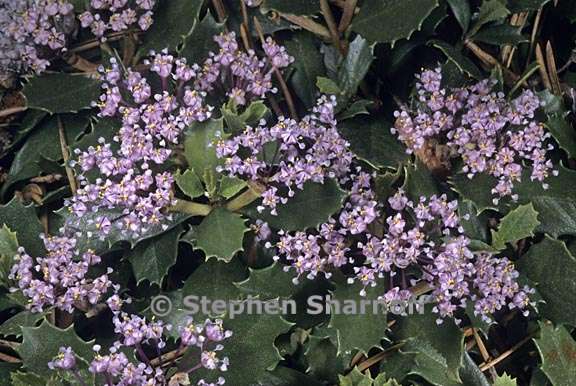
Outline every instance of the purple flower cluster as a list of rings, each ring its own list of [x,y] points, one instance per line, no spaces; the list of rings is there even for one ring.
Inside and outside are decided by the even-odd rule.
[[[30,309],[34,312],[40,312],[46,307],[54,306],[59,309],[69,312],[73,311],[74,307],[86,308],[86,306],[97,304],[113,285],[108,277],[109,272],[92,279],[86,277],[90,267],[99,263],[101,259],[90,250],[80,253],[76,247],[76,239],[63,236],[42,236],[47,252],[46,256],[33,259],[21,247],[15,257],[16,263],[11,267],[10,279],[16,281],[18,288],[12,288],[13,292],[18,289],[28,298]]]
[[[413,295],[411,288],[419,283],[427,285],[431,290],[436,304],[433,311],[439,314],[439,321],[446,317],[455,317],[456,310],[465,308],[468,300],[474,304],[474,313],[489,321],[492,314],[506,306],[526,310],[532,290],[527,287],[521,288],[516,281],[518,274],[513,265],[507,258],[496,258],[486,253],[474,253],[469,249],[470,240],[464,235],[457,212],[457,201],[447,201],[446,196],[421,197],[417,203],[410,201],[401,189],[390,199],[382,237],[375,237],[367,227],[376,220],[385,208],[379,208],[370,187],[370,175],[360,172],[354,176],[349,200],[339,215],[322,224],[313,232],[296,232],[292,234],[280,230],[277,243],[267,242],[266,247],[276,247],[277,255],[273,258],[288,264],[284,270],[294,269],[297,274],[295,282],[304,274],[311,280],[321,272],[329,279],[332,270],[347,265],[353,269],[355,275],[349,278],[349,283],[360,282],[363,288],[360,294],[364,297],[366,287],[374,287],[383,281],[388,289],[380,298],[386,304],[408,301]]]
[[[215,85],[222,85],[225,90],[227,96],[239,106],[245,105],[248,100],[262,98],[268,93],[277,91],[272,85],[272,73],[274,69],[281,69],[286,67],[295,60],[286,52],[285,48],[280,46],[269,37],[263,44],[263,49],[266,55],[262,58],[257,57],[255,50],[241,51],[234,32],[220,34],[214,38],[220,49],[217,53],[211,52],[201,68],[195,65],[194,69],[198,74],[195,85],[196,90],[209,91],[214,89]]]
[[[73,214],[73,221],[78,221],[87,213],[103,213],[107,210],[116,210],[122,214],[115,217],[100,215],[93,222],[93,232],[103,238],[116,226],[129,235],[138,235],[155,225],[159,225],[166,217],[164,209],[172,204],[173,175],[169,172],[155,170],[169,158],[184,129],[194,122],[209,119],[212,108],[204,104],[205,93],[184,85],[195,76],[195,71],[185,62],[165,53],[159,53],[152,56],[150,71],[158,76],[162,85],[162,92],[154,93],[148,80],[139,73],[128,70],[124,73],[114,59],[110,69],[101,69],[104,93],[96,104],[100,109],[100,117],[120,117],[123,123],[118,133],[114,138],[115,144],[106,143],[102,137],[98,144],[83,151],[77,150],[77,161],[72,164],[79,170],[78,180],[81,186],[77,193],[67,204]],[[92,181],[86,175],[95,168],[100,176]],[[170,81],[175,81],[176,93],[171,92]],[[132,95],[129,100],[125,95]]]
[[[425,70],[417,76],[417,100],[413,110],[405,108],[395,112],[396,122],[392,130],[407,147],[408,152],[418,152],[426,147],[427,142],[434,140],[447,146],[453,155],[459,155],[464,163],[463,171],[471,178],[478,173],[488,173],[499,180],[491,192],[496,196],[495,203],[501,198],[507,196],[518,197],[512,193],[514,183],[521,180],[523,160],[531,163],[531,180],[542,182],[551,174],[557,175],[551,161],[546,158],[546,153],[552,146],[544,144],[551,134],[545,132],[543,126],[535,119],[535,113],[541,105],[541,101],[532,91],[526,90],[518,97],[510,101],[506,99],[504,93],[493,91],[495,81],[487,79],[468,87],[453,89],[446,89],[441,86],[442,76],[439,68],[435,70]],[[543,187],[547,188],[547,184],[543,182]]]
[[[83,28],[89,28],[94,35],[104,41],[106,40],[105,36],[107,32],[119,32],[127,30],[133,26],[137,26],[142,31],[147,31],[153,22],[153,9],[157,0],[90,0],[89,9],[78,16],[80,23]]]
[[[44,71],[49,65],[49,60],[52,55],[65,49],[66,41],[66,35],[72,32],[75,28],[73,8],[72,4],[64,0],[39,0],[35,1],[19,0],[0,0],[0,77],[7,77],[11,75],[30,71],[38,74]]]
[[[102,349],[100,345],[94,345],[94,357],[90,362],[88,370],[92,373],[103,376],[106,381],[107,385],[128,386],[142,386],[167,385],[167,369],[162,370],[162,360],[156,364],[146,354],[143,345],[155,348],[158,354],[164,346],[163,333],[172,327],[158,322],[148,322],[139,316],[116,312],[114,319],[115,331],[120,334],[120,340],[116,341],[109,349],[107,354],[100,354]],[[232,332],[223,328],[222,320],[213,320],[208,319],[203,323],[194,323],[191,319],[179,329],[180,339],[180,345],[177,352],[182,353],[189,349],[195,348],[199,350],[198,357],[198,363],[179,373],[189,374],[200,369],[223,372],[227,371],[229,362],[227,357],[219,357],[218,352],[224,349],[222,342],[231,336]],[[81,380],[77,365],[77,358],[71,347],[61,347],[58,355],[47,365],[52,369],[71,371],[75,376]],[[131,361],[121,349],[125,347],[135,347],[139,360]],[[201,386],[222,385],[226,382],[220,375],[214,383],[201,379],[195,384]]]
[[[224,166],[219,169],[230,175],[247,179],[264,184],[268,188],[262,195],[262,203],[258,208],[259,212],[269,207],[272,214],[276,214],[276,205],[286,203],[294,194],[296,189],[302,189],[307,180],[323,184],[326,178],[347,179],[353,156],[348,147],[348,143],[338,134],[336,120],[334,116],[335,99],[323,96],[318,101],[312,113],[304,117],[301,121],[280,117],[275,125],[268,126],[264,120],[256,127],[247,126],[241,134],[228,140],[219,141],[216,147],[218,156],[225,159]],[[271,153],[266,155],[266,150]]]

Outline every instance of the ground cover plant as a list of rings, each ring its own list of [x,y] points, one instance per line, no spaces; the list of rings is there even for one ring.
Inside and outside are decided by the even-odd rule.
[[[576,221],[576,131],[576,2],[567,0],[0,0],[0,385],[165,385],[298,386],[491,385],[570,386],[576,384]]]

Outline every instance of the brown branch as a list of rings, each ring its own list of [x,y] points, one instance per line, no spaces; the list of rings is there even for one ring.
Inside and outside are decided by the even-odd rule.
[[[472,328],[473,335],[483,359],[486,363],[491,361],[491,357],[482,339],[478,333],[476,328]],[[490,374],[492,378],[493,379],[497,378],[497,374],[493,367],[491,367],[490,369],[489,367]]]
[[[548,41],[546,47],[547,70],[552,88],[554,94],[558,95],[562,95],[562,92],[560,82],[558,75],[556,64],[554,56],[554,52],[550,41]]]
[[[320,0],[320,6],[322,14],[328,26],[331,38],[334,45],[342,54],[346,54],[343,50],[342,45],[340,41],[338,28],[335,22],[334,17],[331,10],[327,0]]]
[[[343,12],[338,28],[339,33],[343,33],[348,28],[351,22],[355,12],[357,3],[358,0],[347,0],[344,5]]]
[[[535,49],[536,59],[539,66],[539,70],[542,80],[544,87],[550,90],[552,89],[551,82],[548,75],[545,60],[539,43],[537,43]]]
[[[8,116],[25,111],[29,108],[26,106],[17,106],[15,107],[11,107],[0,111],[0,118],[2,118]]]
[[[97,72],[98,65],[87,60],[83,58],[79,55],[75,53],[70,53],[63,57],[68,64],[74,68],[83,72],[88,73],[93,73]]]
[[[469,39],[465,39],[464,45],[479,59],[486,65],[489,67],[493,67],[500,66],[502,70],[504,77],[504,81],[509,85],[514,84],[520,77],[507,68],[495,58],[491,55],[483,50],[477,45]]]
[[[222,0],[212,0],[212,2],[217,14],[218,20],[221,23],[225,21],[226,17],[226,11],[223,3]]]
[[[306,17],[289,14],[279,13],[280,16],[288,21],[301,27],[302,28],[307,30],[323,38],[324,39],[329,40],[331,37],[330,31],[322,25]]]
[[[366,370],[384,359],[393,351],[397,350],[405,344],[405,342],[401,342],[392,346],[381,352],[373,356],[368,358],[357,366],[359,371],[362,372]]]
[[[11,356],[7,354],[3,353],[0,352],[0,361],[2,361],[10,363],[21,363],[22,361],[21,359]]]
[[[484,363],[480,365],[480,370],[485,371],[490,368],[495,366],[511,355],[523,345],[531,339],[534,338],[532,334],[523,339],[512,347],[501,354],[493,360],[489,362]]]
[[[74,173],[72,169],[69,165],[69,158],[70,158],[63,124],[59,115],[57,117],[57,122],[59,131],[59,135],[61,150],[63,156],[64,164],[65,169],[71,190],[72,194],[76,195],[77,188],[77,184],[75,178]]]

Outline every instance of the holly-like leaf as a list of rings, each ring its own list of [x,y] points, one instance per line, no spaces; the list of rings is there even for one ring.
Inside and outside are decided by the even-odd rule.
[[[15,232],[13,232],[4,224],[0,229],[0,282],[7,283],[8,277],[13,260],[18,251],[18,242],[17,237]]]
[[[463,32],[466,33],[468,29],[471,17],[471,12],[469,2],[469,0],[448,0],[448,3],[456,19],[462,28]]]
[[[218,52],[218,46],[213,37],[224,31],[224,25],[216,22],[210,13],[207,13],[201,22],[195,24],[191,34],[185,39],[183,47],[180,52],[181,56],[185,57],[188,63],[200,63],[207,58],[209,52]]]
[[[540,323],[540,337],[534,340],[542,359],[541,369],[548,377],[554,386],[572,386],[574,378],[576,380],[576,343],[566,328],[562,326],[555,328],[550,323]]]
[[[28,107],[42,110],[52,113],[59,113],[76,112],[83,109],[87,109],[91,107],[91,102],[98,100],[100,93],[100,83],[95,79],[80,75],[75,75],[63,73],[55,73],[32,78],[24,87],[23,92],[27,99]]]
[[[332,299],[336,301],[341,306],[337,310],[334,305],[331,309],[330,327],[337,330],[338,348],[338,352],[348,354],[357,349],[366,354],[373,347],[381,347],[381,342],[385,337],[387,328],[387,313],[385,307],[381,304],[376,304],[379,298],[384,292],[381,286],[366,288],[366,296],[359,296],[363,286],[358,282],[352,285],[345,283],[337,283],[332,295]],[[361,308],[362,301],[370,301],[363,311]],[[347,308],[347,303],[354,303],[353,308]]]
[[[547,318],[558,324],[576,325],[576,299],[572,296],[565,295],[576,293],[576,281],[565,279],[576,277],[576,259],[561,241],[547,237],[542,241],[532,246],[528,251],[516,264],[519,272],[535,283],[538,293],[546,303],[538,305],[539,312]]]
[[[67,207],[54,212],[63,218],[64,223],[71,229],[78,230],[83,230],[76,237],[77,242],[76,247],[82,251],[92,249],[98,253],[102,253],[106,251],[115,244],[121,241],[128,241],[131,248],[142,241],[161,234],[180,224],[192,216],[184,213],[173,213],[158,223],[147,227],[145,231],[136,236],[128,234],[119,228],[117,225],[125,216],[121,208],[107,209],[101,209],[96,212],[90,212],[79,218],[73,217]],[[112,224],[110,232],[104,238],[100,238],[100,232],[96,227],[97,222],[96,219],[102,216],[107,217]]]
[[[402,188],[410,199],[415,202],[419,202],[420,196],[429,197],[439,193],[439,188],[433,176],[423,163],[418,160],[415,163],[406,165],[405,168],[405,179]]]
[[[39,327],[22,327],[23,340],[17,351],[23,361],[25,368],[39,375],[48,376],[51,371],[47,365],[58,353],[60,347],[71,347],[76,354],[77,358],[84,359],[77,361],[81,368],[86,367],[90,359],[93,355],[92,346],[92,342],[88,342],[84,341],[76,335],[73,325],[66,329],[62,329],[52,326],[48,321],[44,321]]]
[[[507,4],[509,9],[513,13],[517,13],[525,11],[535,10],[539,9],[551,0],[508,0]]]
[[[319,48],[317,47],[313,34],[304,31],[298,33],[290,40],[286,41],[286,49],[295,59],[295,63],[291,66],[295,69],[290,77],[290,83],[295,93],[304,103],[308,108],[315,104],[317,97],[317,91],[315,85],[316,79],[325,74],[324,64],[320,55],[318,55]]]
[[[503,374],[497,377],[494,381],[493,386],[517,386],[517,384],[516,380],[504,372]]]
[[[479,10],[478,18],[469,33],[470,36],[474,35],[482,26],[486,24],[494,21],[501,20],[508,16],[510,12],[506,7],[506,5],[500,0],[484,0]]]
[[[206,260],[212,257],[229,262],[237,252],[243,250],[242,246],[244,235],[249,229],[245,224],[245,220],[239,215],[229,211],[224,208],[215,208],[202,222],[199,226],[195,227],[188,233],[184,237],[189,240],[194,240],[195,247],[204,251],[206,255]]]
[[[576,134],[568,119],[564,114],[555,113],[550,115],[546,123],[546,127],[550,132],[561,148],[566,151],[571,158],[576,158]]]
[[[346,364],[342,357],[338,357],[338,350],[330,338],[326,337],[320,337],[312,336],[311,335],[309,345],[305,353],[308,364],[308,372],[315,377],[331,384],[334,384],[337,380],[337,374],[341,373],[345,370]]]
[[[437,40],[432,40],[429,44],[441,50],[443,54],[447,57],[448,61],[454,64],[461,72],[466,74],[476,79],[482,79],[483,77],[481,72],[472,60],[462,54],[461,50],[458,49],[443,41]]]
[[[7,204],[0,207],[0,226],[6,227],[16,234],[18,240],[19,246],[24,247],[29,255],[36,257],[42,255],[45,251],[44,247],[39,235],[43,233],[43,229],[36,215],[36,211],[32,205],[25,206],[15,197]],[[7,242],[10,243],[9,239]]]
[[[200,178],[204,179],[205,173],[214,171],[215,167],[224,162],[216,157],[215,144],[219,139],[224,139],[223,126],[223,118],[219,119],[212,119],[202,122],[194,122],[187,130],[185,134],[185,140],[184,144],[185,150],[185,156],[189,166],[197,173]]]
[[[482,28],[479,32],[474,35],[472,39],[480,42],[497,45],[503,45],[507,44],[516,45],[530,40],[521,34],[521,28],[505,24],[502,25],[490,26]]]
[[[361,159],[367,162],[377,168],[396,168],[401,163],[407,160],[409,157],[404,146],[400,143],[390,131],[392,125],[382,117],[374,116],[359,116],[353,119],[348,119],[340,124],[338,130],[350,144],[351,150]]]
[[[287,322],[277,315],[262,314],[258,315],[245,313],[232,319],[227,319],[224,324],[225,328],[232,330],[234,334],[224,342],[224,348],[221,354],[228,356],[231,365],[226,373],[226,381],[232,385],[245,386],[258,385],[258,381],[264,377],[268,369],[275,367],[278,362],[282,358],[274,344],[276,337],[290,328],[291,324]]]
[[[347,96],[351,96],[355,94],[358,87],[367,73],[374,58],[372,52],[372,48],[367,40],[358,35],[350,44],[348,52],[342,63],[340,64],[338,72],[338,83],[339,87]]]
[[[538,212],[535,211],[533,206],[531,203],[526,205],[522,205],[513,210],[501,219],[499,227],[497,231],[492,230],[492,246],[497,249],[501,250],[505,248],[507,243],[513,243],[517,241],[534,235],[534,231],[540,223],[538,220]]]
[[[369,372],[363,373],[359,371],[357,367],[355,367],[345,376],[339,374],[339,386],[399,386],[398,382],[393,379],[387,380],[386,375],[382,373],[378,375],[375,379],[372,378]]]
[[[223,198],[229,199],[237,194],[244,189],[247,185],[246,181],[239,179],[239,178],[223,175],[220,180],[220,183],[218,192]]]
[[[381,0],[374,2],[366,2],[361,6],[360,12],[353,20],[352,29],[367,39],[371,41],[393,43],[398,40],[408,38],[416,30],[420,29],[422,24],[426,18],[438,4],[438,0]],[[386,26],[386,28],[380,28],[376,26]]]
[[[143,241],[137,244],[133,249],[128,252],[126,257],[130,261],[137,283],[147,280],[151,283],[155,283],[161,286],[162,280],[167,273],[170,267],[175,264],[177,255],[179,237],[184,229],[179,225],[172,229],[158,236]]]
[[[266,300],[277,298],[289,298],[294,292],[295,287],[293,282],[294,274],[284,271],[282,264],[275,262],[271,266],[260,269],[249,269],[250,273],[249,277],[244,281],[236,284],[240,291],[248,295],[257,296],[261,299]]]
[[[13,336],[20,337],[22,334],[22,327],[35,327],[40,320],[44,319],[44,316],[48,313],[44,312],[33,312],[25,310],[18,313],[7,320],[0,325],[0,335],[5,336]]]
[[[286,204],[277,206],[277,216],[271,215],[267,209],[260,213],[257,209],[258,204],[250,205],[241,211],[248,216],[255,219],[260,219],[266,222],[273,228],[291,231],[302,230],[314,227],[328,220],[330,216],[339,211],[346,194],[333,179],[328,179],[323,184],[308,182],[304,184],[303,190],[296,190],[294,196],[290,198]]]
[[[409,341],[403,351],[417,353],[415,359],[416,365],[411,372],[419,375],[432,382],[437,382],[443,379],[448,379],[452,382],[460,382],[459,370],[463,364],[462,360],[464,336],[461,330],[456,326],[452,320],[444,320],[442,324],[436,324],[437,314],[432,313],[430,308],[426,307],[423,314],[414,313],[399,320],[396,334],[398,338]]]
[[[156,9],[154,15],[154,22],[143,38],[144,42],[140,50],[146,55],[151,50],[159,51],[167,47],[171,51],[176,50],[186,37],[191,33],[193,28],[198,21],[198,17],[204,1],[200,0],[191,1],[187,0],[171,0]]]
[[[198,175],[192,170],[188,169],[182,174],[179,173],[175,175],[175,180],[179,188],[188,196],[192,198],[195,198],[203,195],[205,191],[202,183]]]

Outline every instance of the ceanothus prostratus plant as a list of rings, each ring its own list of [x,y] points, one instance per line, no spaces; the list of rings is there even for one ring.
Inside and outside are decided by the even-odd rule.
[[[443,384],[421,368],[420,354],[438,353],[450,365],[476,366],[459,355],[479,349],[470,359],[483,359],[482,371],[501,362],[494,357],[516,342],[493,342],[487,330],[496,322],[509,331],[543,316],[560,324],[571,315],[559,315],[548,292],[540,290],[551,281],[533,262],[553,249],[552,261],[571,254],[571,227],[555,211],[571,211],[570,200],[558,196],[573,167],[571,137],[556,126],[569,117],[557,96],[570,87],[570,60],[554,74],[552,47],[547,47],[544,65],[553,94],[540,91],[534,67],[517,76],[522,65],[509,58],[531,50],[510,50],[492,58],[490,29],[502,31],[509,23],[485,22],[486,6],[474,7],[470,23],[446,17],[441,28],[461,25],[465,57],[472,53],[496,76],[488,78],[470,62],[451,55],[448,63],[417,73],[415,85],[398,86],[407,68],[402,51],[415,49],[409,42],[375,50],[373,42],[390,43],[373,21],[391,11],[366,2],[328,1],[297,3],[253,0],[176,1],[142,0],[40,0],[0,2],[0,74],[19,75],[30,109],[14,132],[18,149],[1,197],[17,196],[35,202],[44,232],[35,246],[26,235],[14,244],[9,228],[0,228],[0,253],[13,244],[9,269],[0,264],[0,277],[29,327],[23,326],[22,348],[14,349],[25,363],[13,379],[32,383],[33,371],[73,384],[140,385],[305,384],[346,384],[314,361],[319,352],[365,369],[374,353],[410,361],[404,382]],[[389,307],[386,314],[356,318],[336,313],[309,318],[300,315],[234,317],[229,313],[205,313],[189,318],[178,309],[154,317],[153,297],[179,302],[196,291],[235,300],[257,293],[261,298],[298,300],[313,294],[348,295],[358,302],[376,300]],[[79,85],[77,92],[38,97],[33,91],[47,79],[61,78]],[[388,311],[421,295],[432,301],[420,318]],[[79,337],[36,349],[34,335],[54,325],[56,334]],[[28,135],[43,147],[32,165],[19,171],[29,155]],[[14,227],[14,211],[35,211],[12,200],[1,220]],[[437,53],[413,59],[423,69],[438,61]],[[417,40],[439,26],[420,20]],[[450,331],[452,342],[425,341],[438,332]],[[428,52],[438,46],[443,54],[452,54],[440,41],[416,48]],[[165,41],[158,39],[155,22],[166,28]],[[427,11],[424,0],[410,14]],[[541,295],[549,305],[535,308]],[[13,352],[0,341],[1,354]],[[52,153],[55,134],[60,147]],[[55,164],[60,151],[65,164]],[[352,376],[371,378],[367,371]],[[488,338],[488,355],[481,340]],[[541,46],[533,47],[541,60]],[[451,381],[459,374],[448,371]]]

